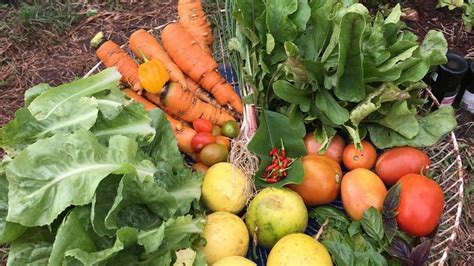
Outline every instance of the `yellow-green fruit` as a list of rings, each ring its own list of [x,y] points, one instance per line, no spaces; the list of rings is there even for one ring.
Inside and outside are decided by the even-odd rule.
[[[329,266],[333,265],[330,255],[324,246],[313,238],[307,235],[300,233],[295,234],[291,234],[284,237],[275,244],[268,257],[267,266],[291,266],[295,265],[316,266]]]
[[[224,162],[222,163],[218,163],[209,168],[204,177],[202,188],[202,199],[205,205],[212,211],[223,211],[237,214],[243,209],[251,194],[251,187],[250,180],[236,167],[229,163]]]
[[[203,250],[208,264],[212,264],[223,258],[231,256],[243,256],[247,253],[249,241],[249,237],[248,232],[244,223],[239,217],[233,214],[225,212],[216,212],[207,216],[203,234],[207,242]]]
[[[231,257],[226,257],[220,260],[213,264],[213,266],[256,266],[257,264],[243,257],[239,256],[229,256]]]
[[[247,210],[246,217],[246,224],[251,236],[256,232],[257,236],[258,244],[269,249],[280,239],[288,234],[304,232],[306,228],[308,220],[308,214],[307,209],[301,197],[294,191],[284,188],[275,188],[269,187],[260,191],[251,202]]]

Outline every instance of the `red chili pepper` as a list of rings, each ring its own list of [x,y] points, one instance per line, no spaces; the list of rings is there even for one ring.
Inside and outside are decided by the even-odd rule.
[[[268,183],[274,183],[278,182],[278,179],[274,178],[267,178],[266,181]]]
[[[284,171],[283,173],[283,177],[287,177],[287,171]]]
[[[274,148],[270,150],[269,155],[272,156],[277,156],[278,154],[278,149],[276,148]]]
[[[272,164],[268,166],[265,168],[265,172],[268,172],[272,170],[276,167],[277,167],[277,164],[276,163],[272,163]]]
[[[289,163],[288,159],[284,159],[283,162],[282,168],[283,166],[283,168],[287,168],[288,167],[288,163]]]
[[[282,159],[286,159],[286,151],[284,148],[281,153],[281,155]]]

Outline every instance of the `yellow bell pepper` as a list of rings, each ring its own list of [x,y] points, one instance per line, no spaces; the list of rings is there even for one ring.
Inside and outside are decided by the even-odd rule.
[[[146,62],[140,65],[138,71],[140,83],[145,90],[151,93],[159,93],[167,82],[169,81],[169,76],[168,72],[162,63],[162,62],[157,59],[150,60],[146,60]]]

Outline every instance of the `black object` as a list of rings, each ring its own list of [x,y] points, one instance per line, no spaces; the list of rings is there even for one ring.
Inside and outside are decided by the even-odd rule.
[[[459,103],[462,108],[465,109],[474,114],[474,62],[471,62],[468,74],[465,77],[461,85],[460,92],[456,99],[457,101],[459,98]]]
[[[463,78],[468,69],[468,64],[466,60],[461,56],[457,54],[453,53],[447,53],[448,62],[445,64],[438,67],[437,73],[434,74],[433,78],[432,91],[434,95],[441,104],[442,105],[451,105],[454,101],[456,97],[457,92]]]
[[[455,107],[459,107],[461,103],[465,91],[469,91],[471,94],[474,87],[474,61],[471,61],[469,65],[469,69],[463,79],[459,88],[459,90],[455,100],[454,101],[453,106]],[[469,98],[469,95],[466,96]]]

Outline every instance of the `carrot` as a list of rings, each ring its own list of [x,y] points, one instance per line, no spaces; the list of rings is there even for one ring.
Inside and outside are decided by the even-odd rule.
[[[204,52],[197,44],[190,34],[178,23],[173,23],[166,26],[161,35],[163,43],[168,53],[181,70],[213,95],[220,105],[230,104],[238,113],[242,113],[243,106],[240,98],[234,90],[216,70],[218,65],[212,57]]]
[[[214,40],[211,25],[208,20],[206,15],[202,7],[201,0],[179,0],[177,7],[179,18],[179,23],[187,30],[203,49],[207,54],[212,54],[210,47],[212,47]]]
[[[184,75],[177,65],[175,64],[162,47],[155,37],[146,31],[141,29],[134,32],[130,37],[129,41],[129,45],[134,54],[139,58],[143,58],[144,55],[148,60],[157,59],[162,62],[167,70],[172,81],[180,83],[183,87],[187,86]]]
[[[163,89],[159,95],[146,92],[145,96],[151,101],[159,106],[163,106],[164,111],[177,117],[185,121],[190,122],[200,118],[206,118],[214,124],[222,125],[225,122],[229,120],[235,120],[234,117],[226,112],[221,108],[217,108],[209,104],[202,101],[187,90],[185,90],[177,83],[169,83],[169,85]]]
[[[122,75],[122,81],[127,83],[134,89],[132,90],[140,92],[143,88],[139,80],[138,73],[138,64],[122,49],[114,42],[109,40],[104,43],[97,49],[96,54],[102,62],[106,67],[111,67],[115,66]]]
[[[151,103],[150,101],[143,97],[135,93],[133,90],[129,89],[124,89],[122,90],[124,94],[133,100],[144,105],[144,109],[147,111],[158,108],[155,104]]]
[[[169,122],[176,138],[177,139],[178,147],[180,151],[189,155],[193,157],[195,156],[194,152],[191,146],[191,140],[197,132],[187,125],[175,119],[168,115],[166,115],[167,119]],[[133,100],[144,105],[146,111],[150,111],[150,110],[158,108],[155,104],[152,103],[148,100],[141,96],[140,96],[130,89],[123,89],[123,93]]]
[[[168,115],[167,114],[167,119],[169,122],[171,126],[178,143],[178,147],[180,151],[189,155],[195,158],[195,154],[191,146],[191,141],[195,134],[196,136],[196,131],[182,122],[175,119]]]

